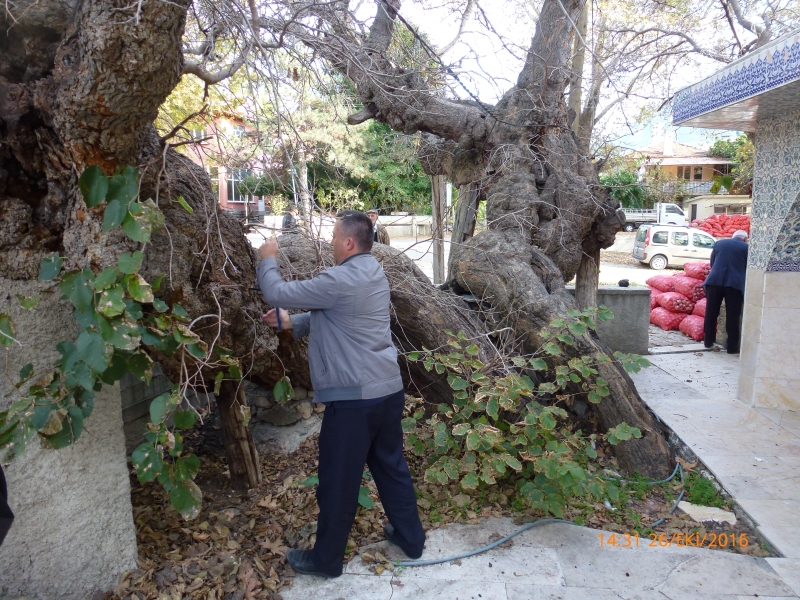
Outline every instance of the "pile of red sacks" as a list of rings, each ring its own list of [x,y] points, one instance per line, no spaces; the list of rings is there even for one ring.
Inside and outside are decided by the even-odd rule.
[[[651,304],[650,322],[666,330],[679,330],[696,341],[702,341],[706,301],[703,283],[710,270],[710,265],[706,262],[685,263],[684,271],[673,276],[660,275],[650,278],[646,282],[651,291]]]
[[[708,233],[716,238],[730,238],[738,230],[745,230],[749,236],[750,228],[750,215],[738,215],[714,214],[705,219],[695,219],[691,224],[692,227],[696,227]]]

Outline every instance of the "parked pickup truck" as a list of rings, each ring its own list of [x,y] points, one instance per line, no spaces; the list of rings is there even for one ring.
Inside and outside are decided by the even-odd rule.
[[[645,224],[657,224],[684,226],[688,226],[689,220],[681,208],[676,205],[667,203],[656,203],[655,209],[622,209],[626,219],[624,230],[630,232],[637,230],[640,225]]]

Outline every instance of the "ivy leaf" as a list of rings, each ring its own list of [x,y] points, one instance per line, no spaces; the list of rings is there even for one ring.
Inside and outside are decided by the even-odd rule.
[[[476,345],[472,344],[465,349],[465,350],[469,355],[474,356],[478,356],[480,352],[480,348]]]
[[[547,370],[547,365],[543,358],[534,358],[530,360],[530,365],[532,369],[537,370]]]
[[[108,232],[122,224],[127,214],[127,205],[118,199],[114,199],[106,206],[103,216],[102,232]]]
[[[152,379],[153,373],[153,363],[148,355],[140,351],[127,359],[128,367],[131,373],[143,381],[148,382]]]
[[[115,352],[108,368],[101,374],[101,378],[104,383],[111,385],[120,380],[128,373],[128,365],[125,357]]]
[[[89,273],[82,271],[80,272],[72,272],[65,275],[59,285],[60,290],[68,297],[77,310],[81,311],[85,311],[92,305],[93,295],[93,291],[89,284],[93,279],[93,275],[90,279]]]
[[[111,360],[113,353],[113,348],[105,343],[102,337],[99,333],[84,330],[79,336],[76,343],[76,347],[79,357],[90,367],[96,372],[101,373],[107,368]]]
[[[41,261],[40,265],[39,280],[45,281],[46,280],[51,280],[59,275],[63,263],[63,259],[57,255],[52,255],[51,257],[45,258]]]
[[[405,417],[401,422],[402,431],[405,433],[413,433],[416,429],[416,419],[409,417]]]
[[[196,418],[196,411],[189,409],[175,412],[174,417],[174,425],[179,429],[192,429],[194,426]]]
[[[373,499],[369,495],[369,489],[366,487],[361,487],[359,491],[358,502],[361,506],[367,509],[373,509],[375,505]]]
[[[576,336],[581,336],[587,333],[587,327],[582,323],[578,321],[574,321],[569,324],[568,328],[571,333]]]
[[[103,291],[97,302],[97,311],[101,314],[109,318],[117,316],[123,313],[126,306],[123,300],[124,291],[122,287],[116,287]]]
[[[34,373],[34,371],[32,363],[28,363],[22,367],[19,374],[19,380],[23,383],[32,377]]]
[[[11,346],[16,339],[16,332],[12,319],[7,315],[0,312],[0,345],[7,347]]]
[[[16,296],[18,301],[20,305],[23,309],[29,310],[37,306],[41,298],[41,295],[35,295],[29,297],[17,294]]]
[[[166,312],[169,308],[168,304],[162,300],[158,298],[154,298],[152,303],[157,312],[162,313]]]
[[[452,434],[455,436],[461,436],[465,435],[470,431],[471,427],[469,423],[460,423],[455,426],[452,430]]]
[[[475,450],[479,447],[480,443],[480,437],[478,433],[473,430],[467,435],[466,442],[466,446],[467,450]]]
[[[319,483],[319,477],[315,475],[312,475],[299,484],[300,486],[304,486],[308,487],[312,486],[320,484]]]
[[[465,490],[472,490],[477,489],[479,482],[478,478],[474,472],[470,472],[463,477],[460,483],[461,487]]]
[[[451,388],[456,391],[465,390],[468,386],[468,382],[452,373],[448,377],[448,382]]]
[[[499,403],[497,397],[493,397],[487,402],[486,412],[491,418],[497,420],[499,413]]]
[[[189,320],[189,316],[185,309],[180,305],[176,303],[172,308],[173,315],[185,320]]]
[[[544,412],[539,416],[539,420],[543,427],[548,430],[551,430],[555,428],[557,423],[553,415],[548,412]]]
[[[165,418],[168,411],[170,394],[169,392],[165,392],[152,400],[150,406],[150,421],[154,424],[159,424],[164,421]]]
[[[561,356],[561,350],[558,345],[552,342],[547,342],[549,343],[544,344],[543,349],[547,354],[555,356]]]
[[[150,237],[152,226],[150,219],[144,214],[132,214],[133,209],[138,203],[132,203],[128,213],[125,217],[122,224],[123,230],[130,239],[137,242],[146,243],[150,242]],[[141,209],[140,205],[138,208]]]
[[[115,283],[120,271],[117,267],[107,267],[96,276],[93,283],[93,286],[96,291],[102,291],[108,288]]]
[[[124,169],[122,173],[114,176],[109,181],[107,197],[110,203],[112,199],[118,201],[124,206],[126,211],[129,203],[137,197],[138,193],[138,174],[135,168],[129,166]]]
[[[285,376],[274,385],[273,394],[277,402],[281,404],[284,404],[293,398],[293,390],[289,378]]]
[[[149,198],[141,204],[143,212],[150,224],[150,231],[156,231],[163,227],[165,220],[164,214],[151,198]]]
[[[192,480],[198,472],[200,465],[200,460],[195,454],[189,454],[189,455],[178,457],[175,462],[175,478],[179,481]]]
[[[215,377],[214,393],[217,397],[220,394],[222,381],[224,380],[224,373],[219,371]]]
[[[118,265],[121,272],[127,274],[132,274],[137,272],[141,266],[143,258],[143,253],[138,250],[131,254],[125,253],[119,256]]]
[[[142,276],[136,273],[125,276],[125,281],[129,293],[134,300],[141,302],[152,303],[154,299],[153,293],[150,286]]]
[[[103,175],[102,169],[98,166],[94,165],[85,169],[78,180],[78,184],[83,196],[84,201],[87,207],[91,208],[97,206],[105,199],[108,188],[108,178]]]
[[[152,481],[162,472],[163,464],[162,453],[149,443],[144,443],[135,449],[131,457],[131,461],[135,469],[139,481],[143,483]]]
[[[420,353],[418,352],[412,352],[407,355],[407,360],[412,361],[418,361],[420,358]]]

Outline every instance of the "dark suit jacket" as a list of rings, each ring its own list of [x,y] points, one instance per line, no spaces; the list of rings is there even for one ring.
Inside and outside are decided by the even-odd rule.
[[[711,265],[711,270],[703,285],[711,285],[732,287],[744,293],[748,253],[748,244],[741,240],[732,238],[720,240],[715,243],[710,259]]]

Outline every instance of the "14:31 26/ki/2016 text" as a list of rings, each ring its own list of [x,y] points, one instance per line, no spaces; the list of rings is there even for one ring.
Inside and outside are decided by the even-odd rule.
[[[632,534],[628,533],[622,534],[608,534],[598,533],[600,547],[606,546],[626,548],[639,547],[640,543],[652,547],[666,547],[670,546],[689,547],[705,547],[712,548],[734,546],[746,547],[750,543],[746,533],[717,534],[713,533],[700,534],[696,533],[675,533],[671,534],[661,533],[652,533],[647,536],[649,540],[640,538],[638,533]]]

